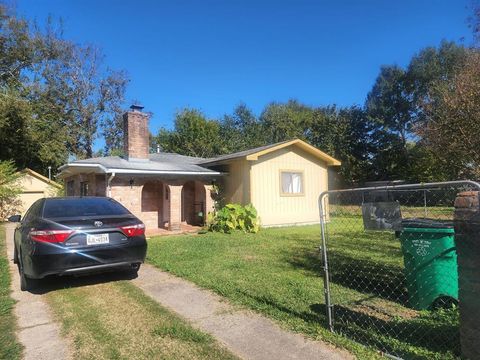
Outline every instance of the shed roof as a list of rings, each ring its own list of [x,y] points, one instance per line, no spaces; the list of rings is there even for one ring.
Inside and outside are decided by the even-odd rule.
[[[51,180],[44,176],[40,174],[29,168],[26,168],[22,170],[21,169],[20,173],[25,174],[27,174],[36,178],[50,185],[61,189],[62,185],[52,180]]]
[[[306,142],[298,139],[289,140],[273,144],[225,155],[210,159],[207,159],[199,164],[208,166],[227,162],[233,160],[242,158],[246,160],[257,160],[259,156],[267,154],[272,152],[292,145],[297,146],[305,151],[326,162],[330,166],[337,166],[342,165],[340,161],[332,157]]]

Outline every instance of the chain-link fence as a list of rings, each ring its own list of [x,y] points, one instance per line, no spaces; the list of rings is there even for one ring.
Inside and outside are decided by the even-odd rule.
[[[327,314],[331,330],[390,356],[408,359],[415,358],[456,358],[460,356],[458,296],[459,289],[455,232],[453,224],[454,202],[458,193],[471,190],[479,190],[479,185],[473,182],[448,182],[442,183],[354,189],[326,192],[320,198],[322,237],[322,257],[325,275],[324,285]]]

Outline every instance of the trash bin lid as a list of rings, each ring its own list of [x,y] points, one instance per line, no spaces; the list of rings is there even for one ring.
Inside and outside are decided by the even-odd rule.
[[[402,220],[402,228],[407,229],[422,229],[422,231],[428,231],[429,229],[434,231],[437,230],[441,230],[443,233],[446,229],[448,233],[449,232],[454,232],[454,228],[453,221],[433,219],[423,218],[408,218]]]

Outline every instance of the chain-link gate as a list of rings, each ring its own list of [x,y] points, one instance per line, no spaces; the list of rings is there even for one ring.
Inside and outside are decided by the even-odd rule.
[[[319,203],[320,207],[325,296],[328,324],[331,330],[389,356],[403,358],[455,358],[460,356],[457,258],[453,223],[454,201],[458,193],[471,190],[480,190],[480,184],[467,181],[362,188],[324,192],[320,197]]]

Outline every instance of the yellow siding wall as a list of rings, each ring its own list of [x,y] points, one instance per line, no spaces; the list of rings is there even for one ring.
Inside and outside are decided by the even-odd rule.
[[[20,195],[20,199],[22,203],[21,214],[22,212],[22,216],[34,202],[39,199],[46,197],[51,197],[56,195],[56,188],[41,180],[27,173],[20,179],[20,184],[23,190],[23,191]]]
[[[290,146],[261,156],[255,161],[251,161],[251,201],[258,211],[263,226],[287,225],[292,224],[303,224],[319,222],[318,199],[320,194],[328,189],[328,173],[326,163],[294,146]],[[280,196],[280,170],[297,170],[303,172],[304,196]]]
[[[249,178],[250,170],[250,166],[248,162],[244,160],[238,160],[230,162],[228,170],[228,175],[223,179],[224,189],[224,195],[227,202],[234,203],[246,204],[250,203],[250,182]]]

